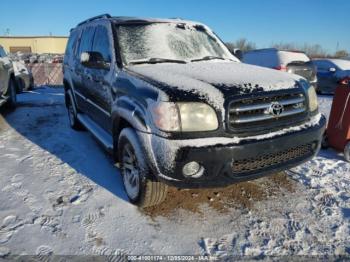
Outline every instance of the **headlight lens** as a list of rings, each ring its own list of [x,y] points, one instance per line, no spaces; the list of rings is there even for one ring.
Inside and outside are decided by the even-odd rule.
[[[160,102],[152,106],[151,110],[153,118],[154,123],[160,130],[174,132],[178,132],[180,131],[185,132],[208,131],[216,130],[218,127],[218,120],[214,109],[208,105],[204,103],[180,103]]]
[[[313,112],[317,110],[318,108],[318,101],[316,92],[314,87],[309,85],[308,81],[304,80],[302,80],[301,79],[300,84],[302,87],[306,92],[308,96],[309,106],[310,111]]]
[[[202,103],[177,103],[180,112],[182,131],[186,132],[205,131],[210,131],[218,129],[218,122],[216,114],[213,108],[206,104]]]
[[[318,108],[318,101],[316,92],[314,87],[310,86],[308,90],[307,90],[309,101],[309,107],[311,112],[313,112],[317,110]]]

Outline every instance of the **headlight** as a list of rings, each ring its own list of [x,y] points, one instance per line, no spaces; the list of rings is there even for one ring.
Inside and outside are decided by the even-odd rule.
[[[215,112],[213,108],[208,105],[204,103],[187,103],[185,102],[181,103],[159,102],[161,103],[154,104],[151,109],[153,120],[155,124],[160,130],[167,131],[179,132],[180,131],[185,132],[208,131],[216,130],[218,127],[218,120]]]
[[[311,112],[313,112],[317,110],[318,108],[318,100],[316,92],[314,87],[310,86],[308,90],[307,90],[309,102],[309,107]]]
[[[313,112],[317,110],[318,108],[318,101],[316,92],[314,87],[310,85],[307,81],[301,79],[300,84],[302,87],[306,92],[308,96],[309,106],[310,111]]]

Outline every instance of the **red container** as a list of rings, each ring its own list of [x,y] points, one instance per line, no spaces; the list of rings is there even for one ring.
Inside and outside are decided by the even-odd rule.
[[[350,141],[350,86],[346,85],[342,85],[337,88],[335,92],[335,95],[333,100],[332,107],[328,123],[327,132],[326,130],[329,147],[330,146],[334,148],[339,151],[344,151],[345,148]]]

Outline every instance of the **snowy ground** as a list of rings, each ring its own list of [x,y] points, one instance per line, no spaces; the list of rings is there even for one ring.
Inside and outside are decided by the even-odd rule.
[[[342,155],[332,150],[323,151],[313,160],[282,175],[282,183],[276,183],[269,177],[246,183],[241,188],[249,185],[268,194],[263,199],[246,197],[251,205],[242,205],[238,201],[223,212],[211,207],[212,197],[207,202],[191,200],[201,212],[185,209],[176,209],[167,214],[157,215],[145,214],[127,202],[118,172],[108,157],[87,132],[77,132],[70,129],[67,120],[62,89],[42,88],[19,96],[19,106],[15,112],[3,112],[4,117],[0,119],[0,255],[36,254],[40,257],[46,254],[74,255],[79,254],[144,254],[169,255],[208,254],[217,256],[234,255],[254,256],[285,255],[350,255],[350,164],[343,161]],[[331,97],[324,96],[319,99],[322,112],[329,114]],[[243,189],[239,194],[246,194]]]

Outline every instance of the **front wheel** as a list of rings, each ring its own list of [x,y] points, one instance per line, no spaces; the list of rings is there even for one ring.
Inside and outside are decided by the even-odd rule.
[[[132,128],[124,128],[119,136],[118,149],[118,155],[120,163],[122,177],[125,190],[131,203],[132,203],[142,208],[157,205],[165,200],[167,193],[167,185],[149,177],[150,170],[147,164],[145,156],[136,133]]]
[[[8,102],[8,106],[11,108],[15,108],[17,105],[17,95],[16,84],[14,80],[12,78],[9,83],[8,94],[9,98]]]
[[[344,149],[344,156],[346,160],[346,161],[350,162],[350,141],[348,141],[348,142]]]

